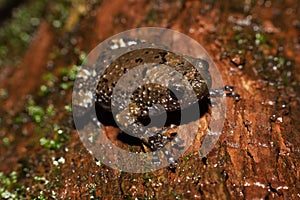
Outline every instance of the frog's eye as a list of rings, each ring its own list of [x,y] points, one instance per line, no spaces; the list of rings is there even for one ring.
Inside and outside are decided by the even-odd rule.
[[[206,71],[208,71],[209,67],[209,63],[207,61],[200,59],[199,58],[200,61],[198,63],[198,67]]]

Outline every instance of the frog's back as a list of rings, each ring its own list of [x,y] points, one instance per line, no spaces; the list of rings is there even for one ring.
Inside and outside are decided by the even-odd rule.
[[[130,95],[131,105],[130,110],[139,118],[145,118],[149,117],[149,108],[157,104],[161,105],[165,110],[168,113],[176,112],[180,110],[185,109],[197,103],[205,101],[208,98],[209,94],[207,83],[202,76],[202,74],[208,74],[208,64],[202,60],[200,64],[203,70],[200,72],[191,64],[190,60],[186,59],[182,56],[166,50],[149,48],[145,48],[132,51],[121,56],[110,64],[106,69],[103,75],[98,82],[96,94],[97,98],[96,103],[96,109],[103,113],[111,113],[111,98],[118,81],[127,73],[138,66],[152,65],[151,67],[145,68],[137,74],[134,74],[126,77],[126,84],[119,84],[118,89],[123,91],[124,95],[129,86],[134,85],[137,80],[140,80],[144,83],[137,87]],[[178,77],[179,73],[192,88],[193,94],[186,90]],[[122,109],[122,102],[124,99],[121,94],[117,100],[116,104]],[[162,69],[161,65],[164,65],[174,70],[169,73]],[[158,110],[154,115],[161,115],[161,110]],[[191,95],[197,96],[194,100],[190,100]]]

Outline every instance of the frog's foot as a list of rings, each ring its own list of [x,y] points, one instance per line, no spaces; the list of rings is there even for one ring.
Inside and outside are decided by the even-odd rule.
[[[149,147],[151,151],[155,151],[160,149],[164,147],[167,143],[172,141],[173,139],[177,138],[177,133],[175,129],[176,129],[176,125],[172,125],[169,127],[165,128],[161,131],[154,135],[149,137],[147,141],[144,141],[145,143]]]
[[[234,91],[234,87],[232,86],[226,85],[224,88],[226,96],[231,97],[233,97],[237,103],[240,99],[240,95],[238,94]]]
[[[215,97],[233,97],[237,103],[240,99],[240,95],[238,94],[234,91],[234,87],[233,86],[225,85],[226,86],[222,89],[214,89],[210,90],[210,97],[214,98]]]
[[[172,145],[168,147],[179,149],[177,150],[181,150],[184,148],[183,145],[184,141],[175,136],[177,136],[176,127],[176,125],[171,125],[171,126],[164,129],[160,132],[155,135],[152,136],[147,139],[143,139],[143,146],[144,150],[149,152],[152,151],[153,153],[153,158],[152,160],[153,164],[159,164],[160,162],[158,152],[157,150],[161,150],[166,157],[168,161],[170,170],[171,169],[175,169],[177,162],[172,156],[170,152],[171,148],[170,150],[167,149],[166,144],[174,140],[175,144],[170,144]]]

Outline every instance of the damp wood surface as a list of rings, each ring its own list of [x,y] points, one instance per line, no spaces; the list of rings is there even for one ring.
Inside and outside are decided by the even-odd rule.
[[[93,198],[108,199],[276,199],[300,199],[300,193],[300,40],[300,4],[297,0],[274,1],[160,1],[105,0],[97,2],[77,0],[72,4],[58,2],[47,4],[44,18],[40,18],[40,23],[32,34],[32,38],[19,63],[0,66],[0,192],[2,196],[16,195],[20,199],[36,198],[41,199],[89,199]],[[211,152],[204,158],[200,158],[198,152],[209,125],[210,114],[206,113],[199,120],[199,130],[193,144],[178,161],[178,167],[173,171],[166,168],[151,172],[140,174],[127,173],[112,169],[94,159],[85,148],[79,138],[72,121],[72,114],[70,110],[72,87],[77,66],[81,64],[81,56],[94,48],[98,43],[115,34],[132,28],[149,26],[166,27],[186,34],[197,41],[206,49],[218,68],[226,85],[234,86],[241,99],[238,103],[229,97],[226,101],[227,105],[226,118],[222,134]],[[113,127],[105,127],[104,131],[113,142],[123,148],[128,148],[128,144],[118,140],[119,130]],[[3,21],[0,28],[5,27]],[[24,5],[33,3],[29,1]]]

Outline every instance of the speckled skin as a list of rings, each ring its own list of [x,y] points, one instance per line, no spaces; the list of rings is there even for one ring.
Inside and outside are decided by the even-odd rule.
[[[138,123],[147,124],[147,120],[149,117],[149,108],[155,104],[160,104],[170,116],[168,116],[169,125],[177,123],[171,119],[175,119],[178,114],[180,115],[180,110],[192,108],[196,104],[208,104],[209,100],[209,86],[211,82],[210,76],[208,70],[208,63],[204,60],[181,56],[166,50],[150,48],[145,48],[132,51],[123,55],[110,64],[106,69],[104,74],[100,79],[97,86],[96,97],[96,110],[100,121],[105,124],[112,125],[116,125],[111,113],[111,98],[114,88],[121,77],[129,70],[144,64],[151,63],[163,64],[172,68],[181,73],[191,86],[196,96],[196,102],[192,102],[187,99],[183,99],[182,102],[178,102],[178,96],[182,96],[186,92],[184,88],[174,86],[171,90],[158,84],[152,83],[145,84],[139,87],[130,97],[131,103],[129,106],[129,113],[126,114],[133,116],[135,120],[134,123]],[[163,146],[167,141],[157,139],[164,134],[158,132],[157,137],[153,136],[143,140],[151,150],[156,150]],[[158,68],[151,71],[157,78],[166,79],[164,74]],[[197,65],[201,70],[199,73],[193,65]],[[158,116],[162,113],[158,113],[153,114]],[[205,81],[202,76],[205,75]],[[176,91],[175,94],[171,91]]]
[[[109,65],[105,71],[105,75],[101,77],[98,83],[96,92],[98,105],[104,108],[108,111],[111,111],[111,96],[114,88],[120,78],[129,70],[139,65],[150,63],[155,63],[164,64],[173,68],[184,76],[192,87],[199,101],[209,96],[208,86],[202,76],[204,73],[210,85],[210,78],[208,70],[208,64],[205,60],[197,59],[191,60],[196,63],[202,70],[201,72],[197,72],[190,61],[192,58],[187,59],[183,57],[168,51],[159,49],[145,48],[147,49],[135,50],[123,55]],[[182,104],[184,108],[180,108],[176,96],[185,92],[180,88],[172,88],[176,91],[176,95],[166,88],[158,84],[149,83],[138,88],[132,95],[132,100],[135,105],[131,109],[139,108],[139,111],[132,111],[133,113],[137,113],[137,117],[148,117],[148,112],[141,112],[147,110],[147,107],[153,104],[159,104],[163,106],[167,112],[170,112],[183,109],[190,105]],[[156,75],[163,78],[164,74],[160,74],[158,70]]]

